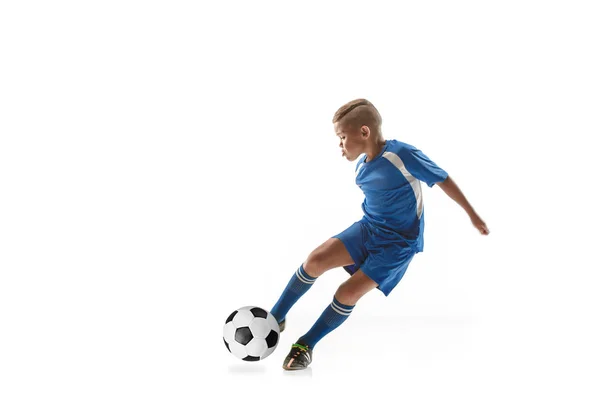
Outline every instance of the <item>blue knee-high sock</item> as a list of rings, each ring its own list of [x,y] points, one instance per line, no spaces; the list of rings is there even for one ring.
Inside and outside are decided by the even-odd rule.
[[[298,340],[299,343],[306,345],[312,348],[326,335],[338,327],[348,318],[354,307],[354,305],[345,305],[341,303],[334,297],[332,302],[324,311],[309,331],[300,338]]]
[[[271,310],[271,314],[280,322],[284,319],[291,308],[297,301],[312,285],[315,282],[316,278],[309,275],[304,271],[303,265],[298,269],[294,274],[275,305]]]

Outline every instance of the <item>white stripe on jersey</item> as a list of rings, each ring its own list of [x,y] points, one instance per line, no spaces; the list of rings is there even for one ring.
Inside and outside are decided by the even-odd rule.
[[[357,176],[360,170],[364,165],[364,162],[361,162],[357,167],[355,172],[355,176]]]
[[[409,173],[400,157],[396,154],[392,152],[385,152],[382,156],[389,160],[394,166],[398,168],[403,175],[407,180],[411,186],[415,195],[417,206],[417,216],[420,220],[422,214],[423,206],[422,194],[421,189],[420,181]]]

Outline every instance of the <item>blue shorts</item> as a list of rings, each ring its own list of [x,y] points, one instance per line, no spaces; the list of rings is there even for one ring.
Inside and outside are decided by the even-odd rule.
[[[353,265],[344,266],[345,270],[351,275],[359,269],[378,284],[378,289],[387,297],[402,278],[411,260],[416,253],[414,249],[404,241],[400,235],[379,229],[363,219],[356,222],[342,232],[332,237],[341,240],[354,261]]]

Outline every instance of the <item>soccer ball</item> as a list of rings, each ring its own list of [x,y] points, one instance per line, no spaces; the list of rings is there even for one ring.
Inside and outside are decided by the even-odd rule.
[[[258,361],[266,358],[274,351],[278,344],[280,332],[278,324],[274,316],[262,308],[251,306],[247,306],[235,310],[226,320],[223,330],[223,338],[227,349],[235,356],[245,361]]]

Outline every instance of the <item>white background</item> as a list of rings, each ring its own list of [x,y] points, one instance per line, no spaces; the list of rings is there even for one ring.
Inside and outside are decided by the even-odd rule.
[[[559,398],[598,399],[599,366],[597,213],[595,146],[600,129],[599,14],[594,1],[519,1],[389,2],[367,1],[265,2],[132,1],[72,2],[3,1],[0,15],[0,399],[115,399],[298,398],[334,396],[357,399],[373,395],[408,399]],[[311,326],[347,275],[339,269],[324,275],[288,315],[288,326],[275,353],[260,363],[243,363],[227,352],[221,338],[224,320],[235,308],[253,304],[270,309],[293,273],[313,248],[361,217],[362,194],[354,183],[354,165],[341,158],[330,117],[341,104],[361,96],[372,101],[384,116],[383,135],[415,145],[452,175],[491,230],[489,237],[480,236],[460,208],[438,188],[423,187],[426,213],[425,251],[416,257],[398,287],[386,298],[376,290],[363,297],[346,323],[316,346],[312,367],[297,374],[280,369],[290,344]]]

